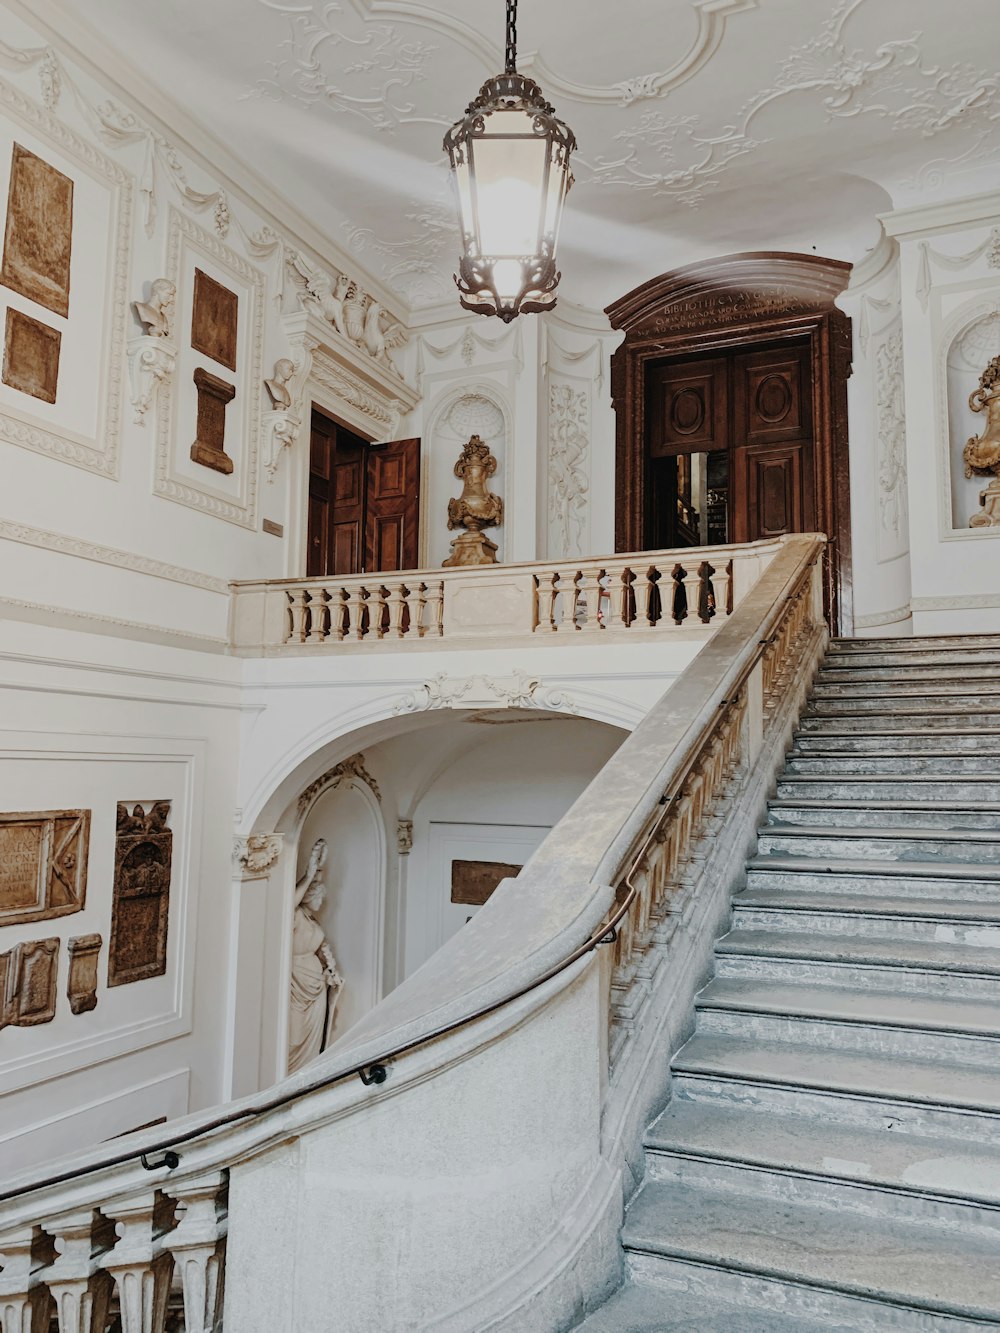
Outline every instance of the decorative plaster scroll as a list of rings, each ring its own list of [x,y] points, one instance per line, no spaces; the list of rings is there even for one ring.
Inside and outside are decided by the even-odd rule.
[[[358,753],[336,765],[318,778],[303,791],[298,800],[298,815],[301,820],[321,794],[329,790],[339,787],[346,781],[358,781],[369,787],[380,804],[382,799],[380,790],[377,782],[366,768],[363,753]]]
[[[246,284],[250,310],[246,316],[250,345],[244,348],[241,360],[243,431],[238,458],[240,493],[235,497],[190,480],[174,467],[173,410],[172,395],[159,395],[157,405],[157,439],[154,493],[249,529],[257,528],[258,476],[261,407],[259,389],[262,378],[266,282],[261,271],[176,209],[171,209],[168,237],[168,271],[171,280],[179,287],[183,252],[188,249],[207,256]]]
[[[605,366],[604,345],[601,339],[596,340],[586,348],[578,351],[571,351],[563,346],[554,336],[546,324],[542,326],[545,330],[543,348],[543,369],[548,367],[551,349],[568,365],[577,365],[594,356],[596,364],[595,382],[599,391],[603,390],[605,379]]]
[[[397,824],[397,847],[399,856],[406,856],[411,852],[413,845],[413,819],[400,819]]]
[[[858,343],[862,354],[867,355],[872,335],[872,311],[884,314],[890,311],[897,312],[899,304],[898,300],[893,298],[881,299],[865,295],[861,300],[858,336]]]
[[[988,236],[974,249],[962,255],[949,255],[933,249],[929,241],[921,241],[919,247],[918,277],[916,291],[922,309],[926,312],[933,283],[932,263],[954,271],[960,271],[970,266],[986,254],[989,268],[1000,269],[1000,227],[993,227]]]
[[[128,353],[131,389],[131,400],[134,410],[134,424],[144,425],[147,413],[152,405],[155,396],[168,394],[176,364],[176,346],[164,337],[143,335],[128,341]]]
[[[577,388],[571,383],[549,383],[548,422],[548,491],[549,555],[556,558],[567,558],[584,554],[583,548],[590,486],[589,459],[591,424],[591,404],[588,388]]]
[[[84,910],[86,897],[90,825],[90,810],[63,810],[0,815],[0,926],[47,920]]]
[[[97,933],[70,938],[68,942],[69,966],[67,993],[73,1015],[91,1011],[97,1007],[98,960],[103,938]]]
[[[229,595],[229,585],[226,580],[163,562],[132,552],[125,551],[54,532],[35,528],[6,519],[0,519],[0,539],[14,541],[111,566],[225,595]]]
[[[289,410],[273,410],[264,412],[262,420],[262,431],[264,443],[263,459],[268,484],[273,483],[280,460],[285,449],[294,447],[299,438],[302,422],[299,416]]]
[[[568,694],[554,687],[545,686],[541,679],[516,669],[511,676],[494,678],[480,674],[453,680],[444,672],[439,673],[416,689],[401,697],[394,706],[394,712],[399,714],[459,707],[466,708],[498,707],[576,713],[580,710]]]
[[[7,406],[0,410],[0,439],[112,478],[117,478],[123,402],[123,381],[132,235],[133,180],[130,174],[64,125],[48,108],[39,106],[5,81],[0,79],[0,111],[60,151],[110,191],[110,252],[103,348],[100,375],[102,386],[95,436],[85,438],[37,416],[29,408],[24,411]]]
[[[428,352],[438,360],[444,360],[460,349],[461,359],[468,368],[475,364],[477,348],[489,354],[498,353],[510,345],[514,361],[519,375],[524,366],[523,343],[523,327],[518,323],[514,328],[509,329],[496,338],[488,338],[477,333],[471,326],[467,326],[455,340],[443,347],[437,347],[423,336],[417,340],[417,385],[421,388],[426,370],[424,352]]]
[[[906,433],[902,326],[898,323],[893,332],[879,343],[874,356],[874,375],[879,523],[877,548],[880,562],[896,558],[906,551]]]
[[[243,879],[255,879],[267,877],[279,859],[283,845],[283,835],[276,833],[239,836],[234,839],[233,856],[234,864],[241,869]]]

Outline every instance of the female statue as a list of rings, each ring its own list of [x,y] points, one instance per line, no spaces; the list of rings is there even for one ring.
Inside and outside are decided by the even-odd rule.
[[[328,856],[326,840],[318,838],[312,848],[307,869],[296,885],[292,951],[288,1067],[290,1074],[315,1058],[329,1044],[339,993],[344,983],[337,970],[333,953],[316,915],[325,900],[326,893],[322,872]]]

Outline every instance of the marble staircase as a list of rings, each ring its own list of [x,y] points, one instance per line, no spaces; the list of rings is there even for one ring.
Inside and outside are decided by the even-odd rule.
[[[588,1333],[665,1333],[669,1330],[781,1333],[785,1330],[961,1330],[1000,1326],[1000,635],[831,642],[734,906],[730,932],[717,942],[714,977],[697,997],[694,1033],[673,1059],[672,1100],[647,1131],[645,1179],[627,1209],[624,1230],[626,1285],[581,1326]]]

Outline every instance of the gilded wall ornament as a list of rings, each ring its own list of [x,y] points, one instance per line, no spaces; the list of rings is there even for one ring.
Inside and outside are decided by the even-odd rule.
[[[973,412],[987,412],[986,427],[982,434],[969,438],[963,451],[966,477],[992,475],[992,480],[980,494],[982,509],[970,518],[970,527],[985,527],[1000,526],[1000,355],[991,360],[981,376],[979,385],[969,397],[969,406]]]
[[[497,460],[480,436],[473,434],[454,467],[455,476],[464,482],[461,497],[448,500],[448,530],[464,529],[451,543],[451,555],[443,562],[445,566],[496,564],[497,545],[484,536],[484,528],[502,526],[504,518],[503,499],[489,491],[488,481],[497,471]]]

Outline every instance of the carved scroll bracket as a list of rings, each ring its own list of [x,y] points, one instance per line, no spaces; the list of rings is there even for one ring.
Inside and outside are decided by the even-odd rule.
[[[277,833],[268,834],[251,834],[247,836],[237,836],[234,840],[233,861],[245,881],[267,878],[279,859],[283,847],[284,835]]]
[[[376,440],[391,440],[397,436],[402,418],[416,406],[421,396],[417,390],[338,333],[335,327],[309,308],[284,317],[282,322],[296,369],[292,390],[292,412],[303,420],[307,387],[311,396],[324,403],[351,427]]]
[[[265,445],[264,454],[264,465],[268,483],[273,483],[279,463],[285,448],[292,448],[298,440],[302,424],[302,416],[289,410],[266,411],[261,418]]]
[[[166,338],[149,335],[140,335],[130,340],[127,345],[131,387],[131,399],[136,424],[143,425],[155,395],[169,390],[176,364],[176,346]]]

